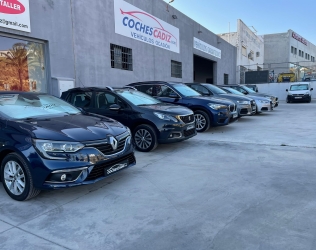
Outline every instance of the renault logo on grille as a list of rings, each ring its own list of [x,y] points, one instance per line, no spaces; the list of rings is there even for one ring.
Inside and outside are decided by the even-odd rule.
[[[114,150],[116,150],[118,146],[118,141],[112,136],[111,136],[107,139],[109,139],[109,142],[113,149]]]

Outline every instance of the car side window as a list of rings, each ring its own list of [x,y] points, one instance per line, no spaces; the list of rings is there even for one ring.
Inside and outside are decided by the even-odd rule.
[[[163,85],[158,85],[154,86],[153,94],[155,91],[156,93],[155,97],[156,96],[161,97],[170,97],[171,94],[179,96],[178,95],[174,90],[173,91],[170,87]]]
[[[74,105],[74,106],[84,108],[89,107],[91,103],[92,92],[74,92],[76,93],[72,93],[70,97],[67,101]]]
[[[248,92],[242,88],[238,87],[237,90],[242,93],[244,94],[248,94]]]
[[[127,107],[126,103],[125,103],[115,95],[110,93],[104,92],[97,92],[96,95],[96,108],[107,109],[109,109],[111,105],[116,104],[120,105],[122,108],[126,108]]]
[[[139,91],[140,91],[147,94],[151,96],[153,95],[153,85],[145,84],[147,85],[143,85],[133,86],[134,87]]]
[[[211,95],[213,94],[203,86],[199,85],[191,85],[190,87],[197,91],[198,92],[202,94]]]

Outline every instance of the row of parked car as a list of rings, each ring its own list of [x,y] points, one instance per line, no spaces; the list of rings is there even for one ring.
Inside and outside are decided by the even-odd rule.
[[[243,85],[227,85],[220,87],[211,84],[152,81],[132,83],[122,88],[106,87],[102,88],[90,87],[71,89],[62,93],[61,99],[47,94],[23,92],[0,92],[0,109],[1,143],[0,154],[1,166],[0,177],[6,191],[11,198],[20,201],[27,200],[35,196],[43,189],[56,189],[93,183],[136,164],[134,148],[145,153],[154,150],[159,143],[171,143],[183,141],[193,137],[199,132],[205,132],[211,127],[228,125],[241,117],[271,110],[278,106],[278,98],[270,95],[258,93]]]

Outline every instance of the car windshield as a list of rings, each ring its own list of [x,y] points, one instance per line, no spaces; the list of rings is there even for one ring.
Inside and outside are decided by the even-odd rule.
[[[186,97],[201,96],[201,94],[200,94],[196,91],[189,87],[183,84],[176,84],[172,85],[179,93]]]
[[[49,116],[71,114],[78,114],[82,112],[66,102],[60,99],[50,95],[44,94],[29,93],[25,92],[25,93],[12,94],[10,93],[4,94],[0,94],[0,112],[1,114],[13,119],[21,119],[45,117]]]
[[[250,93],[257,93],[255,91],[250,88],[246,86],[241,86]]]
[[[211,84],[203,84],[203,86],[204,86],[210,90],[212,92],[216,94],[225,94],[227,93],[223,90]]]
[[[232,88],[224,87],[224,89],[228,90],[228,92],[233,94],[242,95],[244,96],[244,94]]]
[[[291,91],[304,90],[308,90],[309,88],[308,89],[308,84],[299,84],[297,85],[291,85],[290,89]]]
[[[141,106],[142,105],[151,105],[161,103],[160,101],[146,94],[139,91],[131,90],[118,90],[116,93],[130,102],[135,105]]]

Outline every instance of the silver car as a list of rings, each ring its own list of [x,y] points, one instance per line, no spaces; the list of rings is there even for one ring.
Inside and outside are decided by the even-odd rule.
[[[266,112],[267,111],[271,111],[273,108],[272,101],[269,99],[264,97],[249,95],[248,93],[247,97],[252,99],[255,100],[256,104],[256,113]],[[228,93],[236,94],[240,95],[245,96],[244,94],[232,88],[226,87],[221,87]]]

